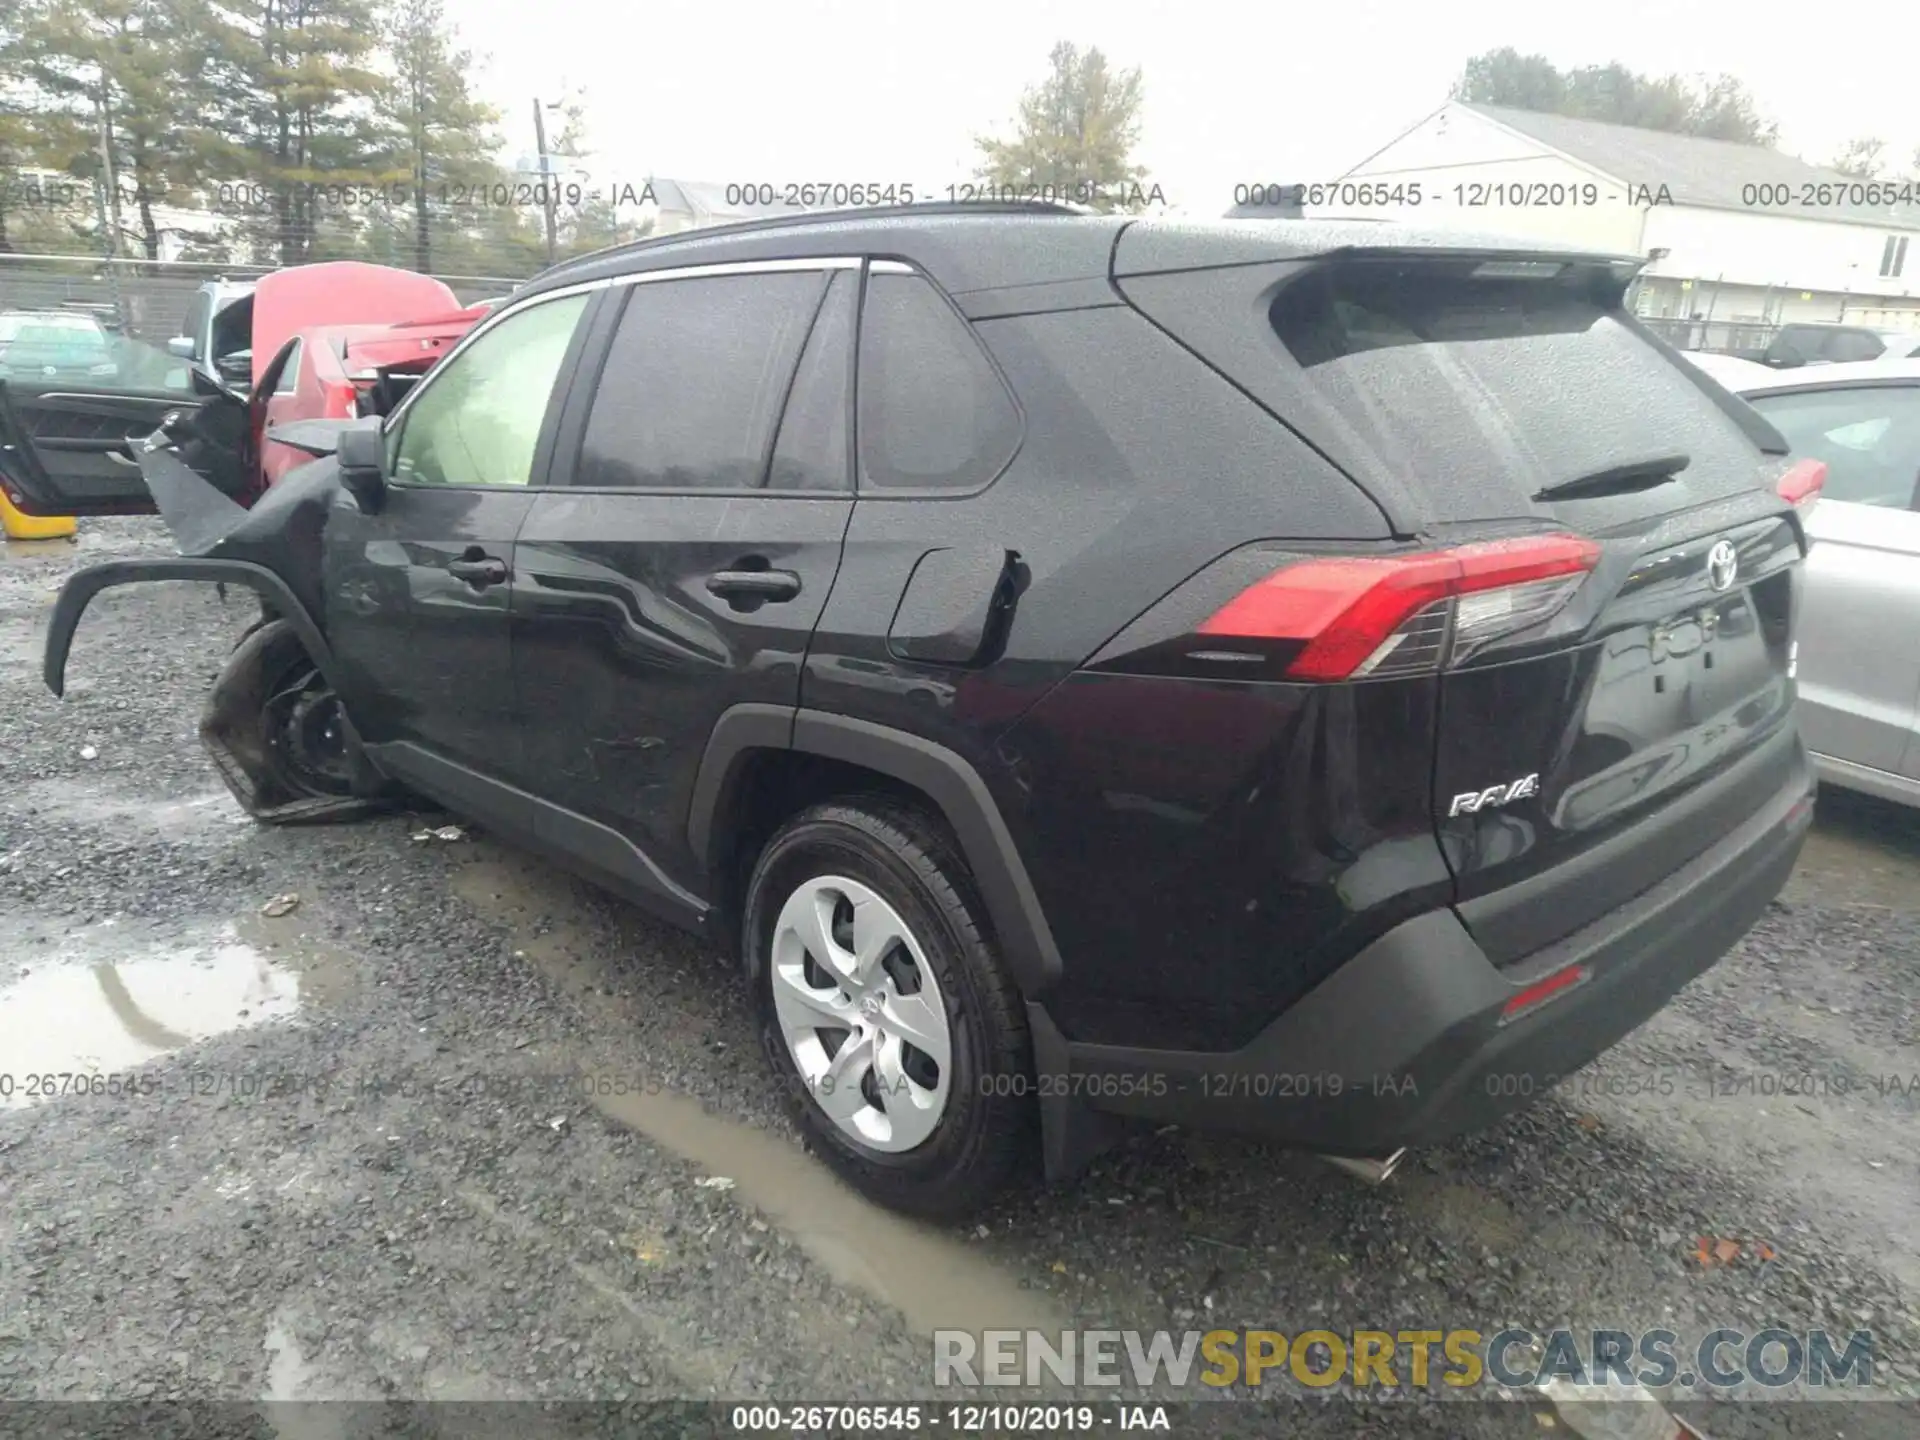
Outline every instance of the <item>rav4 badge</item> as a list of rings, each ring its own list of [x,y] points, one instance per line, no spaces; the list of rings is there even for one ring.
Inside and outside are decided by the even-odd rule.
[[[1533,773],[1504,784],[1496,785],[1481,791],[1459,794],[1454,797],[1449,812],[1449,817],[1475,813],[1485,808],[1502,806],[1518,799],[1537,795],[1539,774]]]

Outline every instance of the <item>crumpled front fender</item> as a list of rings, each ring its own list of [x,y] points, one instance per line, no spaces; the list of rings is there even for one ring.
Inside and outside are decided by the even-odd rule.
[[[47,634],[43,660],[43,679],[54,696],[64,695],[64,675],[74,633],[89,604],[100,592],[117,586],[148,581],[175,580],[236,583],[254,590],[272,613],[286,620],[295,630],[317,668],[330,684],[337,684],[332,653],[319,627],[283,579],[263,564],[223,558],[171,557],[107,562],[75,571],[66,581],[56,601]]]
[[[281,577],[261,565],[238,560],[184,557],[109,562],[74,572],[62,588],[49,624],[44,659],[44,680],[56,697],[63,694],[66,662],[77,626],[91,600],[107,588],[146,581],[185,580],[246,585],[259,595],[268,618],[253,628],[231,655],[211,693],[199,732],[227,786],[251,817],[271,824],[347,819],[377,806],[390,788],[353,738],[351,747],[356,769],[353,796],[313,797],[288,794],[276,777],[257,725],[269,657],[277,644],[297,642],[329,685],[337,686],[332,653],[318,627]]]

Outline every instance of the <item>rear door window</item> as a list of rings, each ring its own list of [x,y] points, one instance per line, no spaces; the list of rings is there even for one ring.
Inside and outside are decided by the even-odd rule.
[[[612,339],[589,414],[573,484],[580,487],[661,490],[755,489],[765,483],[774,434],[826,284],[826,273],[805,271],[686,278],[633,285]]]
[[[1753,397],[1750,402],[1788,439],[1794,454],[1823,461],[1829,470],[1821,498],[1887,508],[1910,509],[1920,494],[1920,386],[1877,386]]]
[[[851,488],[850,439],[851,423],[850,408],[858,277],[851,271],[836,273],[811,332],[785,408],[767,482],[769,490],[844,491]]]
[[[1682,452],[1690,461],[1675,482],[1639,494],[1578,502],[1583,518],[1602,524],[1650,510],[1667,511],[1757,485],[1759,448],[1692,378],[1571,277],[1515,278],[1477,274],[1478,261],[1418,261],[1361,261],[1321,266],[1278,291],[1268,314],[1275,335],[1304,373],[1311,394],[1332,412],[1346,445],[1369,452],[1374,463],[1424,493],[1441,520],[1478,520],[1539,513],[1538,491],[1622,465]]]
[[[1836,330],[1828,333],[1827,342],[1823,348],[1822,359],[1836,363],[1866,361],[1879,358],[1885,351],[1885,346],[1878,336],[1863,330]]]
[[[924,276],[875,270],[869,276],[861,324],[858,395],[858,422],[861,489],[887,491],[970,491],[990,483],[1010,461],[1020,442],[1021,419],[1004,382],[964,319]]]

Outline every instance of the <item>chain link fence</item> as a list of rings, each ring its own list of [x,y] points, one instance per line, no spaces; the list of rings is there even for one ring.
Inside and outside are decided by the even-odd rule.
[[[211,280],[247,281],[268,273],[268,268],[75,257],[0,255],[0,312],[80,311],[91,315],[126,340],[163,349],[168,339],[184,332],[189,306],[200,286]],[[439,275],[464,305],[509,294],[522,281],[511,277]]]
[[[1779,324],[1700,320],[1681,317],[1641,317],[1641,324],[1680,350],[1730,355],[1752,358],[1765,351],[1781,328]]]

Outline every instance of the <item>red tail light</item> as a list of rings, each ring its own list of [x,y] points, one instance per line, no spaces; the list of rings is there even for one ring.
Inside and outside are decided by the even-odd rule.
[[[1807,459],[1796,463],[1785,472],[1777,483],[1777,494],[1795,506],[1809,506],[1816,500],[1823,489],[1828,467],[1822,461]]]
[[[1198,627],[1203,636],[1304,642],[1304,647],[1285,669],[1287,678],[1322,681],[1432,670],[1460,660],[1493,639],[1539,623],[1560,610],[1599,560],[1600,546],[1576,535],[1556,534],[1467,545],[1440,551],[1394,557],[1332,557],[1289,564],[1241,593]]]

